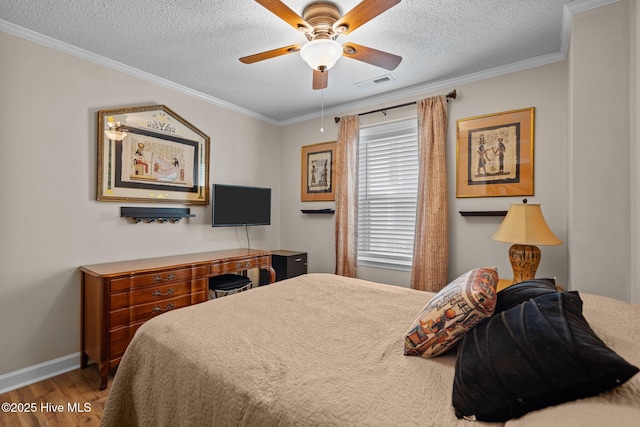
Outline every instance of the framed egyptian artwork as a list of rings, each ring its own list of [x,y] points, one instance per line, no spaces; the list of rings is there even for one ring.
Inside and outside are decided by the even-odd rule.
[[[124,201],[192,204],[209,204],[208,178],[209,174],[209,137],[164,105],[149,106],[104,110],[98,111],[98,144],[97,201]]]
[[[335,155],[336,141],[304,146],[302,148],[301,171],[301,202],[314,201],[335,201]]]
[[[534,192],[534,107],[457,120],[456,181],[456,198],[470,197],[532,196]]]

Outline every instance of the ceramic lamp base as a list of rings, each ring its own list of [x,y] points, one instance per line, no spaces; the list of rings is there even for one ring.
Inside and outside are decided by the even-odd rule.
[[[513,272],[513,283],[517,283],[528,280],[533,279],[541,259],[541,252],[538,247],[531,245],[513,244],[509,250],[509,256]]]

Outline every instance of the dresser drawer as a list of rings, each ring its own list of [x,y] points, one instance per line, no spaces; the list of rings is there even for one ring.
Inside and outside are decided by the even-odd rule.
[[[171,270],[146,274],[135,275],[121,278],[113,279],[110,282],[110,291],[113,292],[120,291],[136,287],[156,284],[157,285],[165,284],[187,279],[206,275],[207,269],[205,265],[201,267]]]
[[[183,281],[181,282],[146,287],[141,289],[133,289],[128,292],[113,293],[110,297],[110,310],[112,311],[149,302],[161,302],[167,299],[189,294],[193,285],[191,281]],[[204,281],[204,279],[199,280]]]
[[[243,271],[249,269],[257,268],[259,266],[259,262],[254,258],[250,258],[246,259],[236,259],[238,260],[223,262],[225,263],[212,264],[210,272],[212,274],[220,274],[238,272]]]
[[[119,310],[111,311],[110,317],[109,328],[115,328],[121,326],[125,326],[134,323],[147,320],[165,312],[191,305],[191,295],[186,295],[177,298],[165,299],[161,301],[138,305],[130,308],[124,308]]]

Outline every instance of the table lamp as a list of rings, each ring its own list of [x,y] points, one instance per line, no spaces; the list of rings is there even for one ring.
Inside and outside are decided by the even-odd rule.
[[[539,204],[528,204],[525,198],[522,204],[511,204],[506,216],[498,229],[491,237],[494,240],[513,244],[509,250],[509,256],[513,272],[513,283],[533,279],[541,258],[541,251],[536,245],[558,245],[562,243],[549,228],[544,218]]]

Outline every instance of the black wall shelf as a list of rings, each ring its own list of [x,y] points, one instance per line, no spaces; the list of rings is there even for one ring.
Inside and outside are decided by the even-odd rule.
[[[301,212],[307,214],[334,214],[336,210],[332,209],[318,209],[316,210],[302,209]]]
[[[121,207],[121,217],[132,218],[137,223],[144,221],[148,223],[158,222],[160,223],[164,223],[168,222],[177,223],[183,218],[195,217],[195,214],[190,214],[190,208],[154,208],[132,207]]]
[[[507,212],[508,211],[459,211],[460,215],[464,217],[480,217],[495,216],[502,217],[506,216]]]

